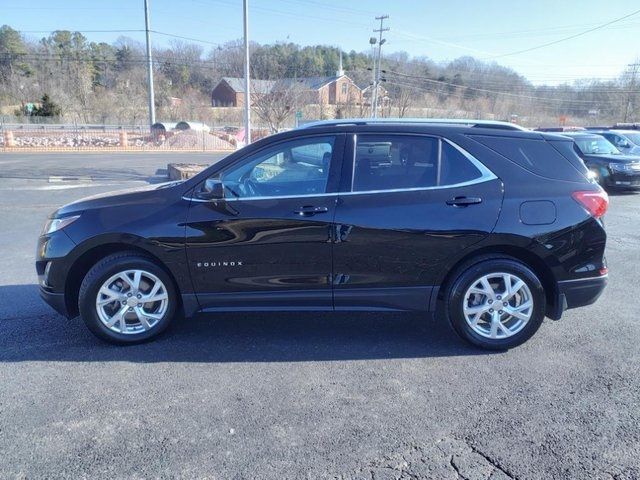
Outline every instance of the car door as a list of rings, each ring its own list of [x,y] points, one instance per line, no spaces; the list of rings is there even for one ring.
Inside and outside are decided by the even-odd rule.
[[[354,136],[351,148],[355,148],[355,155],[346,152],[345,158],[355,158],[351,169],[344,167],[346,191],[340,194],[335,218],[336,240],[334,247],[334,304],[336,309],[351,309],[371,306],[383,309],[427,309],[433,288],[447,261],[461,250],[479,241],[491,232],[497,220],[502,200],[502,182],[483,165],[460,148],[446,140],[431,136],[398,134],[367,134]]]
[[[214,175],[213,181],[221,182],[222,199],[198,200],[197,186],[190,206],[186,227],[187,255],[194,288],[201,308],[208,309],[332,308],[331,280],[332,266],[330,235],[336,200],[336,192],[344,145],[344,135],[311,135],[268,146],[232,164]]]

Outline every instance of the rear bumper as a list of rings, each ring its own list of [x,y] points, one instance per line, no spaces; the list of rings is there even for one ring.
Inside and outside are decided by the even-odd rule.
[[[556,303],[556,312],[551,312],[550,318],[559,319],[565,310],[590,305],[597,301],[603,292],[607,284],[608,279],[608,275],[581,279],[562,281],[558,282],[558,297]]]

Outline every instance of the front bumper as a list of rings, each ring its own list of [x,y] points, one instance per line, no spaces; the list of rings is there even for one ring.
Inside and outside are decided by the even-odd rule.
[[[631,171],[627,173],[620,172],[616,171],[611,173],[607,178],[607,186],[615,188],[628,189],[640,189],[640,171]]]
[[[55,310],[62,315],[68,316],[69,312],[65,302],[65,289],[68,271],[69,267],[71,263],[68,259],[67,255],[74,249],[75,243],[68,237],[66,233],[62,230],[49,235],[44,235],[39,237],[36,252],[36,260],[35,264],[40,290],[40,296]]]
[[[45,288],[41,286],[40,289],[40,295],[42,299],[58,313],[63,316],[67,317],[69,316],[64,293],[57,293],[50,291]]]
[[[560,309],[558,319],[564,310],[590,305],[597,301],[603,292],[607,284],[608,278],[607,274],[600,276],[581,279],[562,281],[558,282],[558,299],[557,304]]]

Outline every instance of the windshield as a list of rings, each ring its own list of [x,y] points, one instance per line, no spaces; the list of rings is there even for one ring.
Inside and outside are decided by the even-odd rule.
[[[581,137],[575,136],[574,140],[580,150],[584,154],[620,154],[621,152],[612,144],[603,137]]]
[[[640,145],[640,132],[637,133],[633,132],[635,133],[625,133],[624,136],[635,145]]]

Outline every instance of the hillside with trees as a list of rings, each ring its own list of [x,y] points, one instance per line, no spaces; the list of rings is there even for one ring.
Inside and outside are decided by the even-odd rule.
[[[80,32],[56,31],[38,40],[26,37],[5,24],[0,29],[0,112],[6,121],[31,122],[46,120],[83,123],[118,124],[145,124],[147,120],[146,61],[143,44],[123,36],[112,43],[95,43]],[[634,80],[637,72],[624,72],[615,80],[589,80],[554,86],[536,86],[514,71],[496,63],[487,63],[471,57],[463,57],[439,64],[426,57],[411,57],[402,51],[385,55],[382,64],[384,85],[391,99],[381,114],[388,116],[465,116],[502,119],[518,119],[528,125],[557,124],[559,118],[566,115],[572,123],[604,123],[612,121],[639,120],[638,92]],[[238,40],[208,50],[198,44],[175,40],[167,46],[154,48],[154,65],[157,117],[164,120],[192,119],[207,122],[233,121],[231,117],[221,120],[210,106],[211,90],[223,76],[240,77],[243,71],[242,44]],[[251,44],[252,78],[268,79],[333,75],[338,67],[340,50],[331,46],[302,46],[291,43],[264,45]],[[368,52],[342,52],[345,72],[360,85],[367,85],[371,77],[371,58]]]

